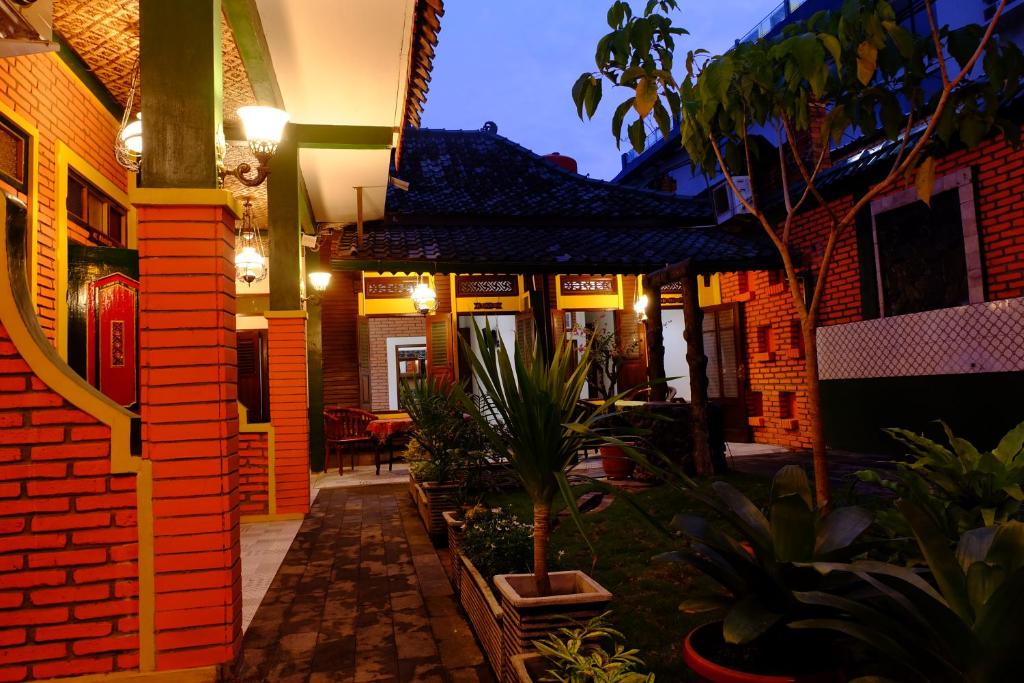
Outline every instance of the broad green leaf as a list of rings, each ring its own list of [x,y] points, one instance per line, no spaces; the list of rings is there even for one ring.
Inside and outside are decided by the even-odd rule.
[[[706,596],[702,597],[690,598],[683,601],[679,606],[679,610],[686,613],[697,614],[720,610],[729,606],[735,601],[731,598],[726,596]]]
[[[644,77],[638,81],[636,86],[634,107],[640,117],[643,118],[647,116],[653,108],[655,103],[658,99],[658,93],[657,82],[652,78]]]
[[[598,79],[594,79],[587,91],[584,100],[587,118],[592,118],[602,97],[602,80]]]
[[[779,612],[771,609],[761,601],[761,597],[755,593],[743,598],[730,609],[723,623],[723,637],[727,643],[736,644],[744,644],[750,642],[762,634],[779,621],[783,615]]]
[[[935,181],[936,160],[932,157],[928,155],[920,164],[917,169],[915,180],[915,185],[918,197],[922,201],[930,207]]]
[[[997,530],[993,527],[984,527],[966,532],[962,535],[957,545],[956,556],[962,569],[965,573],[971,565],[986,560]]]
[[[633,106],[634,98],[632,97],[619,104],[612,116],[612,126],[613,134],[616,140],[616,146],[619,147],[622,136],[621,131],[624,118],[626,114]]]
[[[1008,573],[1002,567],[990,565],[984,562],[976,562],[968,568],[966,575],[967,589],[968,596],[975,613],[979,613],[984,608],[992,594],[1000,587],[1005,580]]]
[[[777,472],[772,481],[771,496],[773,500],[790,495],[800,496],[808,509],[813,509],[814,505],[807,476],[803,468],[797,465],[786,465]]]
[[[867,510],[860,507],[851,506],[838,508],[833,511],[822,520],[817,531],[815,545],[815,556],[823,556],[835,551],[847,548],[871,525],[873,515]]]
[[[885,20],[881,23],[892,39],[902,57],[909,60],[914,55],[914,40],[912,34],[898,24],[894,21]]]
[[[583,110],[586,92],[589,87],[593,76],[589,73],[583,73],[576,81],[572,88],[572,96],[573,100],[576,105],[578,115],[581,120],[583,119]]]
[[[644,122],[642,118],[638,118],[629,125],[627,129],[629,139],[633,148],[638,154],[644,151],[646,139],[646,132],[644,126]]]
[[[1006,462],[1018,455],[1024,448],[1024,422],[1022,422],[1013,429],[1003,436],[998,445],[993,452],[1001,461]]]
[[[728,483],[719,481],[713,483],[712,487],[734,516],[735,520],[741,527],[748,538],[759,554],[764,552],[770,545],[770,527],[767,519],[764,515],[749,499]]]
[[[840,44],[837,38],[831,34],[823,33],[819,33],[817,37],[832,57],[837,69],[841,69],[842,65],[842,52]]]
[[[944,537],[924,512],[907,500],[899,500],[896,506],[907,520],[913,531],[919,548],[933,575],[941,593],[950,607],[965,623],[973,622],[973,614],[966,592],[965,577],[961,568]]]
[[[876,70],[878,48],[867,40],[858,45],[857,52],[857,71],[858,79],[862,85],[868,85],[871,81]]]
[[[805,562],[813,559],[815,532],[814,526],[815,514],[799,496],[791,494],[774,500],[771,506],[771,530],[775,559],[780,562]]]

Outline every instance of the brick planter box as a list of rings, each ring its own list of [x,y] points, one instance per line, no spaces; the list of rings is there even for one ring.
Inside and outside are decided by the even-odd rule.
[[[500,680],[504,666],[503,621],[503,610],[498,598],[492,590],[486,578],[481,575],[473,563],[465,555],[458,554],[460,567],[459,578],[460,587],[459,592],[460,602],[474,630],[491,667]]]
[[[584,621],[604,613],[613,595],[585,573],[578,571],[563,571],[550,573],[553,595],[541,597],[536,595],[532,574],[508,574],[494,576],[494,583],[501,596],[503,642],[502,646],[504,661],[500,678],[505,681],[515,681],[511,659],[517,655],[533,652],[532,642],[541,639],[565,625],[571,620]]]
[[[436,547],[442,547],[447,541],[447,530],[443,515],[444,511],[454,511],[459,508],[455,501],[460,487],[458,482],[442,484],[426,482],[418,482],[410,474],[410,493],[417,508],[421,519],[427,532]]]
[[[459,519],[457,513],[453,511],[445,511],[442,515],[444,521],[447,529],[447,543],[452,569],[452,576],[451,578],[454,590],[458,594],[460,590],[460,584],[461,564],[459,559],[460,555],[460,550],[459,545],[464,531],[465,523],[463,520]]]

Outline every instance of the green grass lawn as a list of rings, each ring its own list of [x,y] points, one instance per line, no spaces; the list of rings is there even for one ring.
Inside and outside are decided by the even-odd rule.
[[[585,531],[596,552],[595,559],[571,518],[563,516],[552,537],[552,558],[555,568],[584,570],[614,594],[612,622],[627,636],[627,646],[636,648],[660,682],[686,680],[685,667],[681,658],[681,641],[688,631],[707,620],[707,616],[684,614],[677,608],[684,599],[714,590],[715,584],[692,569],[678,564],[652,561],[653,556],[680,547],[681,538],[658,529],[623,500],[625,492],[616,492],[616,500],[604,511],[584,515]],[[689,500],[676,488],[665,485],[633,494],[634,501],[665,526],[678,512],[707,513],[703,507]],[[485,505],[499,506],[517,513],[525,521],[532,521],[531,505],[523,491],[487,495]],[[767,500],[770,481],[741,474],[730,474],[723,478],[744,492],[759,506]],[[594,488],[592,484],[576,487],[577,496]]]

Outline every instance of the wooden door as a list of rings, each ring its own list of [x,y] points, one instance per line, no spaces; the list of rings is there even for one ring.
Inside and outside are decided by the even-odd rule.
[[[238,330],[237,336],[238,394],[238,400],[246,407],[249,423],[270,422],[268,374],[267,330],[258,329],[256,330]]]
[[[454,344],[451,315],[446,313],[426,316],[427,364],[427,377],[435,377],[450,383],[455,380],[455,363]]]
[[[736,303],[703,308],[703,336],[705,352],[707,357],[708,395],[710,400],[721,406],[726,441],[751,442],[745,395],[743,339],[741,321],[741,308]]]
[[[117,403],[130,409],[136,408],[138,403],[138,251],[128,249],[86,246],[72,243],[68,245],[68,287],[67,292],[68,324],[68,364],[80,375]]]
[[[643,383],[647,380],[647,368],[642,345],[643,341],[640,337],[640,324],[634,311],[620,310],[615,312],[616,339],[623,352],[622,362],[619,371],[616,393],[629,389]]]
[[[536,336],[536,322],[532,309],[516,313],[516,332],[515,343],[523,358],[528,358],[532,352],[533,346],[537,341]]]
[[[359,394],[359,407],[364,410],[371,410],[372,402],[370,359],[370,339],[368,318],[364,316],[357,316],[357,339],[358,378]]]

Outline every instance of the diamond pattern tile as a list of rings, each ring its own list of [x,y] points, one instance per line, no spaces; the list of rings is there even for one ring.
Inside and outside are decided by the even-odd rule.
[[[1005,300],[819,328],[816,333],[819,358],[819,377],[824,380],[862,378],[1022,371],[1024,367],[1024,298]]]

